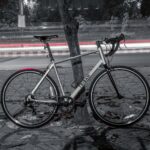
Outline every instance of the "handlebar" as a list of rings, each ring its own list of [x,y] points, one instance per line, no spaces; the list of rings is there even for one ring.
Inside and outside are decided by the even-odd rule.
[[[124,34],[120,34],[120,35],[113,38],[105,38],[104,41],[96,41],[96,44],[98,48],[101,47],[101,43],[102,45],[105,41],[106,44],[112,44],[112,47],[110,51],[106,54],[105,55],[106,57],[109,56],[113,55],[118,49],[120,44],[120,41],[125,40],[125,38]]]

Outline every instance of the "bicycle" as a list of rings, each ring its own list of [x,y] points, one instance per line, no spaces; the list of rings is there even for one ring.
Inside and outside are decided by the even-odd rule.
[[[125,35],[121,34],[113,38],[106,39],[102,41],[96,41],[97,50],[76,56],[67,58],[59,61],[55,61],[50,48],[49,41],[53,38],[57,38],[57,35],[43,36],[33,36],[43,42],[48,51],[50,62],[45,72],[35,69],[23,69],[16,72],[9,77],[4,84],[2,89],[1,96],[2,107],[5,113],[10,120],[16,124],[23,127],[30,128],[35,128],[44,125],[54,118],[57,113],[58,109],[62,107],[69,108],[74,108],[75,104],[75,100],[78,94],[85,86],[87,82],[100,66],[101,66],[105,69],[99,73],[93,80],[90,87],[89,92],[89,105],[92,111],[95,118],[109,125],[118,127],[130,125],[136,122],[141,119],[146,112],[148,108],[149,104],[149,99],[150,95],[149,86],[145,78],[136,70],[130,67],[122,66],[111,66],[107,59],[108,57],[112,56],[118,49],[121,41],[124,40],[124,36]],[[100,58],[96,65],[93,67],[89,73],[73,91],[70,96],[66,96],[59,76],[57,68],[57,64],[58,64],[74,59],[96,53],[99,53]],[[56,83],[48,74],[52,69],[54,69],[59,86],[59,89]],[[103,48],[106,44],[112,45],[111,50],[108,52],[104,53]]]

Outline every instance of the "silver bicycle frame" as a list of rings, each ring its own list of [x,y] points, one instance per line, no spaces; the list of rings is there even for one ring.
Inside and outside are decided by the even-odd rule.
[[[94,73],[102,64],[105,65],[106,63],[105,57],[102,50],[102,47],[100,47],[95,51],[87,53],[72,57],[70,57],[66,59],[60,61],[56,61],[56,63],[54,60],[52,61],[51,62],[48,66],[48,68],[40,80],[32,91],[31,94],[34,95],[34,94],[45,78],[51,70],[51,69],[55,68],[54,69],[58,82],[63,96],[65,96],[65,93],[60,79],[57,69],[56,65],[67,61],[75,59],[81,57],[92,54],[99,52],[100,58],[100,59],[97,63],[92,69],[86,77],[84,77],[84,78],[75,90],[72,92],[70,97],[73,99],[77,96],[80,91],[85,85],[90,78]]]

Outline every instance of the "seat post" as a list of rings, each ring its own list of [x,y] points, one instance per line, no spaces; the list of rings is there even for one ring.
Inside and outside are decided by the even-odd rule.
[[[48,42],[44,41],[44,45],[45,44],[47,49],[48,49],[49,56],[51,59],[51,61],[54,61],[54,57],[53,56]]]

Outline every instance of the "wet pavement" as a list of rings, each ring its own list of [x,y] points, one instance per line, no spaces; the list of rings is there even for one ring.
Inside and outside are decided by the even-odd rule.
[[[62,121],[62,120],[49,123],[43,127],[36,129],[25,129],[17,126],[10,122],[3,113],[2,109],[0,107],[0,150],[82,150],[140,150],[150,150],[150,110],[148,110],[147,114],[137,123],[127,128],[112,128],[100,122],[93,120],[93,125],[89,126],[80,126],[72,124],[69,120]],[[60,68],[60,75],[64,82],[63,85],[64,87],[64,83],[67,83],[67,86],[65,86],[65,91],[69,93],[72,89],[69,85],[73,80],[71,74],[71,68],[67,69],[67,75],[65,75],[65,68]],[[138,70],[145,76],[150,84],[150,67],[136,67],[137,71]],[[15,71],[0,71],[1,76],[0,81],[0,90],[2,85],[8,76]],[[86,73],[90,67],[85,70]]]

